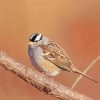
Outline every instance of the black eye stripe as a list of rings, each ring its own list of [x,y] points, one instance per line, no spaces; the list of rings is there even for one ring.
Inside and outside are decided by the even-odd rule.
[[[34,33],[30,36],[29,41],[36,42],[41,40],[43,36],[43,35],[38,33]],[[38,37],[40,34],[41,37],[40,38]]]
[[[30,37],[32,38],[29,40],[34,41],[35,41],[36,37],[40,34],[36,34]]]

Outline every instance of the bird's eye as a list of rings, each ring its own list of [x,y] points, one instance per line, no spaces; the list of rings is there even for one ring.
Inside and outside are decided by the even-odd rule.
[[[30,36],[29,41],[33,42],[37,42],[41,40],[43,36],[42,34],[38,33],[34,33]]]

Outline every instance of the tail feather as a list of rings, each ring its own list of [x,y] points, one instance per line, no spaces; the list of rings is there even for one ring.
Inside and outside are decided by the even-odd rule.
[[[99,83],[91,77],[85,74],[80,71],[76,70],[78,71],[75,71],[75,73],[80,74],[89,79],[96,83]]]

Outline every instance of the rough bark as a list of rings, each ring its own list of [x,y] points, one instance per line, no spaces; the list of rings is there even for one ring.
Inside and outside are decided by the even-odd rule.
[[[30,84],[34,87],[38,89],[39,91],[44,92],[44,93],[52,96],[62,100],[92,100],[91,98],[86,96],[86,95],[81,94],[72,90],[67,87],[66,87],[61,84],[57,82],[55,82],[55,81],[40,73],[32,70],[33,69],[25,65],[20,63],[6,55],[5,53],[1,52],[0,53],[0,63],[1,67],[2,67],[11,72],[12,72],[21,78],[25,81]]]

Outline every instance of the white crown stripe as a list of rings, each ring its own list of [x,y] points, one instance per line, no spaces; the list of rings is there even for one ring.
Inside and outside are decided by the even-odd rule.
[[[35,41],[39,41],[41,39],[42,35],[40,34],[36,37]]]

